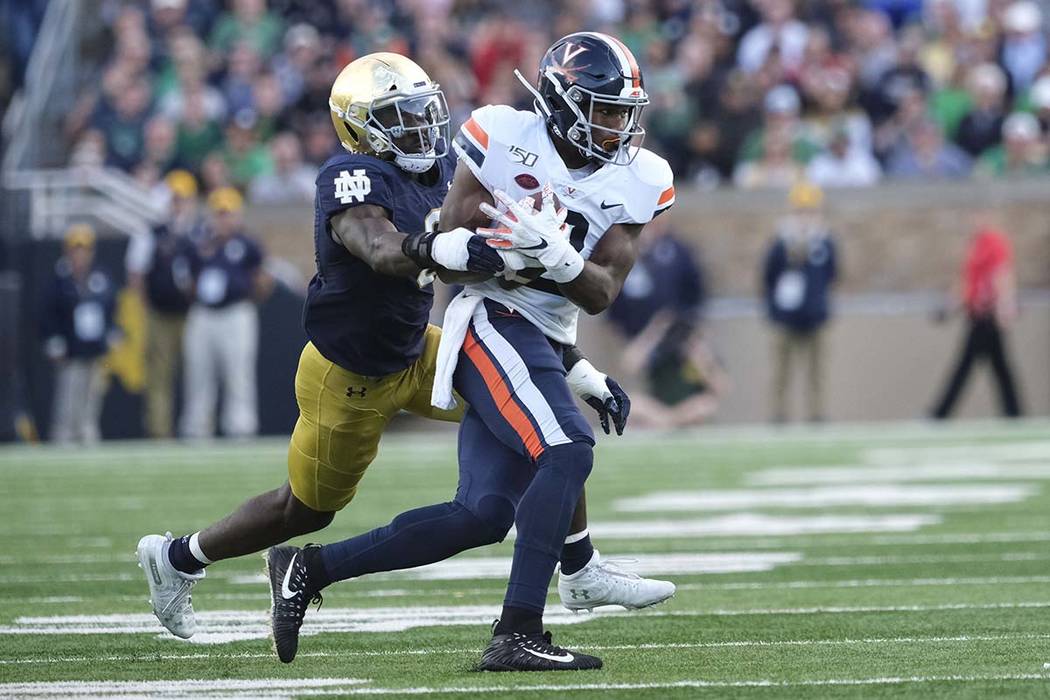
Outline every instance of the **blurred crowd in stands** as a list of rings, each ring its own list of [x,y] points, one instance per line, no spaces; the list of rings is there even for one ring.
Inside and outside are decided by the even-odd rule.
[[[443,87],[456,125],[476,106],[493,102],[529,106],[511,71],[517,66],[530,78],[544,50],[555,37],[584,28],[603,30],[621,38],[641,61],[652,102],[646,113],[647,144],[671,160],[678,179],[713,186],[731,183],[743,188],[783,186],[805,175],[822,186],[863,186],[885,178],[953,178],[1050,172],[1050,63],[1048,59],[1049,2],[1040,0],[587,0],[514,3],[496,0],[175,0],[105,0],[101,6],[113,38],[96,80],[88,80],[66,123],[72,163],[103,162],[127,170],[146,185],[158,184],[172,167],[190,170],[208,190],[234,185],[255,202],[309,201],[314,169],[337,147],[328,118],[327,95],[338,70],[357,56],[380,50],[403,52],[421,63]]]

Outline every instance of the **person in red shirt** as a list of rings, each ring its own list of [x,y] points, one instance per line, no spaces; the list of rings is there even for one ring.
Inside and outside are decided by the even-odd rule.
[[[1021,411],[1012,371],[1005,352],[1003,335],[1017,315],[1016,284],[1014,276],[1012,247],[1006,234],[985,221],[977,226],[971,240],[962,269],[960,305],[966,311],[969,321],[969,330],[957,364],[941,398],[933,412],[934,419],[948,418],[976,360],[983,359],[990,361],[998,385],[1003,415],[1017,418]]]

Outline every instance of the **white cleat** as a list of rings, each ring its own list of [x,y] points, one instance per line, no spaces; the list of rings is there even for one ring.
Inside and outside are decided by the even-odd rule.
[[[559,572],[558,589],[563,606],[572,611],[589,610],[606,605],[618,605],[628,609],[644,608],[663,602],[674,595],[676,588],[672,582],[643,578],[636,574],[621,570],[612,561],[606,562],[601,561],[599,552],[595,550],[590,561],[584,568],[571,575],[565,575]]]
[[[137,556],[140,568],[144,571],[150,591],[150,601],[155,615],[164,627],[176,636],[185,639],[192,637],[196,630],[196,623],[190,595],[193,584],[205,576],[204,570],[191,574],[180,572],[172,566],[168,558],[168,550],[173,539],[169,531],[165,536],[157,535],[148,535],[139,540],[137,551]]]

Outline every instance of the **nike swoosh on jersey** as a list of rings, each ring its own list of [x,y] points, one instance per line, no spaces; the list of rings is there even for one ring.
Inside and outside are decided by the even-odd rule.
[[[537,657],[556,662],[566,663],[570,663],[574,660],[574,656],[571,653],[567,652],[560,656],[552,655],[537,651],[527,648],[523,648],[524,651]]]
[[[287,600],[292,598],[298,593],[291,590],[289,584],[295,559],[298,555],[297,551],[293,556],[289,563],[286,573],[282,581],[281,592],[283,598]]]
[[[600,208],[604,210],[614,208],[620,206],[624,205],[621,203],[606,204],[604,200],[600,204]]]

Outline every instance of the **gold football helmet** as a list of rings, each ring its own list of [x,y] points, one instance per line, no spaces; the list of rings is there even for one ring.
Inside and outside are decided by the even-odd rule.
[[[407,57],[387,52],[379,52],[364,56],[348,64],[337,77],[332,88],[329,102],[333,123],[342,145],[347,151],[380,156],[390,153],[399,167],[408,172],[426,172],[438,158],[447,154],[449,141],[449,116],[446,101],[440,89],[419,66]]]

